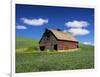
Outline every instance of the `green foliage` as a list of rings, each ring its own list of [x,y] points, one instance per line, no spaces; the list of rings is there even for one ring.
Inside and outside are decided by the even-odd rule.
[[[39,50],[38,46],[31,46],[33,47],[28,47],[26,51],[38,51]]]
[[[39,49],[36,43],[36,40],[33,46],[33,43],[32,46],[28,46],[24,45],[26,46],[26,50],[21,50],[20,52],[20,50],[16,52],[16,71],[17,73],[24,72],[32,72],[47,71],[51,71],[66,70],[81,69],[89,69],[94,68],[94,48],[93,46],[80,44],[80,49],[76,51],[72,52],[62,52],[52,51],[48,52],[44,51],[39,51]],[[19,47],[16,49],[25,48],[23,45],[22,47]]]

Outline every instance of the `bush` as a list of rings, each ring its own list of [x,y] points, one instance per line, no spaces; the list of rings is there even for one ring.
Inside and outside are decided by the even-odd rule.
[[[34,51],[35,49],[35,51],[39,50],[38,46],[30,46],[32,47],[28,47],[27,50],[28,51]]]

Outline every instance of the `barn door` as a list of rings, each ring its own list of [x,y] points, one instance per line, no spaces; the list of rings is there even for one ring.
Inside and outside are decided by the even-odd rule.
[[[54,50],[57,50],[57,44],[54,45]]]
[[[40,46],[40,50],[43,51],[45,50],[45,46]]]

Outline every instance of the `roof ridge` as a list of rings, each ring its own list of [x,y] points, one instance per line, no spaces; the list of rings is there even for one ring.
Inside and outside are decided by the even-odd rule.
[[[70,33],[66,32],[67,33],[53,29],[47,29],[49,30],[59,39],[64,40],[77,41],[75,37]]]

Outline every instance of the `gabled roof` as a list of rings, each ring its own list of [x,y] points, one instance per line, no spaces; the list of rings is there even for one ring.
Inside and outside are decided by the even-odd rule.
[[[74,41],[78,42],[78,40],[76,40],[74,36],[73,36],[69,33],[65,32],[67,33],[64,32],[52,29],[47,29],[49,30],[54,34],[57,39],[62,40]]]

